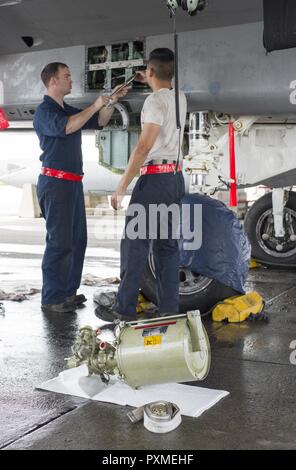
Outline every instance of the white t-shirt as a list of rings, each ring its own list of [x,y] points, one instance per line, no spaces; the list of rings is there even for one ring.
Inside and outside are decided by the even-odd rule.
[[[180,140],[180,159],[182,158],[181,145],[182,145],[187,109],[187,103],[185,94],[181,91],[179,92],[181,135],[176,125],[175,96],[175,89],[170,90],[166,88],[162,88],[148,96],[144,103],[141,115],[141,122],[142,128],[145,123],[153,123],[161,126],[160,132],[155,142],[146,159],[144,164],[153,159],[165,159],[169,161],[177,160],[178,154],[178,146]]]

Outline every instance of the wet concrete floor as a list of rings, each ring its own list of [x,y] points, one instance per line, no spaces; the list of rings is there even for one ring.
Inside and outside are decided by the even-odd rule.
[[[265,298],[269,321],[247,322],[239,324],[226,324],[214,323],[208,318],[204,319],[212,347],[212,368],[205,382],[190,384],[229,391],[230,395],[198,418],[183,417],[182,425],[176,430],[166,435],[155,435],[145,430],[142,424],[132,425],[126,415],[128,408],[48,392],[34,389],[38,384],[56,376],[63,368],[63,359],[68,356],[79,327],[85,324],[95,326],[101,324],[94,315],[92,297],[95,287],[83,286],[81,290],[89,299],[86,306],[73,314],[57,315],[45,315],[40,310],[40,295],[33,296],[31,300],[18,303],[5,301],[5,316],[0,316],[0,448],[5,449],[169,449],[296,449],[295,390],[296,364],[291,363],[291,344],[296,338],[296,272],[261,268],[250,271],[247,289],[259,291]],[[33,248],[25,254],[13,252],[11,246],[7,252],[0,244],[0,280],[3,291],[11,289],[25,279],[28,267],[34,287],[38,284],[41,255],[34,254]],[[118,241],[108,245],[105,255],[99,251],[97,257],[92,253],[87,257],[85,270],[101,277],[118,274]],[[0,221],[0,236],[6,233]],[[10,277],[6,272],[17,273]],[[34,241],[35,245],[39,242],[39,238]]]

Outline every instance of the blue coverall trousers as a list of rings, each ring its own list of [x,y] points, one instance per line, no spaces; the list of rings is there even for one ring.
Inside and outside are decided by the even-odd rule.
[[[180,208],[181,200],[185,193],[183,176],[182,172],[170,173],[144,175],[139,178],[133,191],[131,198],[130,205],[139,204],[145,208],[146,216],[146,239],[130,239],[127,234],[128,225],[133,221],[133,216],[127,215],[126,220],[124,236],[121,242],[121,281],[114,310],[121,315],[136,316],[136,309],[139,290],[150,249],[153,254],[155,263],[157,288],[158,309],[160,313],[177,313],[179,309],[179,250],[178,241],[175,237],[171,216],[168,217],[168,237],[164,239],[159,238],[161,221],[157,219],[157,239],[149,239],[149,227],[152,223],[148,216],[150,204],[168,206],[175,204]]]
[[[87,231],[85,205],[84,201],[83,186],[81,182],[71,181],[40,175],[38,180],[37,191],[38,198],[43,217],[46,221],[46,227],[47,231],[46,240],[46,247],[42,263],[43,282],[42,293],[42,304],[58,304],[64,302],[67,298],[75,294],[80,285],[84,259],[87,242]]]

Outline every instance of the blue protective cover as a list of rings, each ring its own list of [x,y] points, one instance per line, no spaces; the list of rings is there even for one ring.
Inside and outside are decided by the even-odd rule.
[[[217,280],[226,285],[242,293],[246,293],[244,288],[249,268],[251,252],[251,248],[241,223],[231,210],[221,202],[206,196],[198,194],[186,194],[182,201],[182,205],[187,203],[187,211],[190,212],[190,227],[197,237],[202,229],[202,243],[200,248],[196,250],[190,250],[186,249],[186,241],[192,241],[186,233],[182,226],[181,230],[180,253],[180,266],[189,268],[193,271],[210,278]],[[199,216],[194,223],[194,205],[200,204],[202,208],[202,217]],[[189,217],[185,217],[185,210],[183,206],[182,215],[185,221]],[[202,228],[201,227],[200,218],[202,221]],[[184,238],[183,233],[188,237]]]

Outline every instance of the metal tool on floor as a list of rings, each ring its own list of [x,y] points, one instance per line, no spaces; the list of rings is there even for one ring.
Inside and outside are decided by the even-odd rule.
[[[181,424],[182,420],[180,411],[179,407],[175,404],[170,402],[164,401],[159,401],[155,402],[149,403],[132,411],[127,414],[132,423],[136,423],[144,419],[144,427],[151,432],[156,433],[167,433],[174,430]]]
[[[218,321],[220,322],[226,320],[231,323],[236,323],[245,321],[247,319],[262,319],[266,320],[268,318],[264,312],[264,307],[265,303],[261,295],[255,291],[240,296],[237,296],[226,299],[222,302],[217,304],[214,308],[212,312],[212,317],[213,321]]]
[[[104,382],[108,382],[111,376],[116,376],[135,389],[143,385],[179,382],[186,382],[205,379],[209,371],[210,365],[210,347],[208,337],[201,320],[200,311],[193,311],[183,315],[177,315],[133,322],[118,322],[114,329],[114,340],[108,342],[100,340],[101,330],[96,330],[89,326],[82,327],[72,349],[74,356],[64,359],[68,368],[76,367],[87,363],[89,374],[98,374]]]

